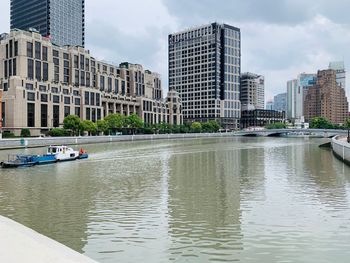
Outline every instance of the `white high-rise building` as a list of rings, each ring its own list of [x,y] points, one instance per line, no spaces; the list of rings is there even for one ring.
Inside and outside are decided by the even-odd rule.
[[[264,76],[259,75],[252,73],[243,73],[241,76],[241,84],[240,97],[242,108],[242,110],[247,110],[264,109],[265,107],[265,87],[264,82],[265,84]]]
[[[338,85],[344,89],[348,98],[350,97],[350,89],[347,89],[346,84],[346,72],[345,68],[344,61],[338,61],[336,62],[331,62],[329,65],[329,69],[332,69],[336,71],[336,80]]]

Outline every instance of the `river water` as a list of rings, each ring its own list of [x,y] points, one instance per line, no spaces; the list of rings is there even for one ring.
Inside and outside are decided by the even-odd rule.
[[[218,138],[169,141],[139,142],[91,145],[85,147],[91,154],[90,160],[13,170],[0,170],[0,214],[9,217],[102,263],[147,262],[257,262],[261,263],[282,262],[350,262],[350,168],[334,158],[331,152],[317,147],[326,140],[318,139],[255,138]],[[43,153],[44,149],[32,149],[21,152],[32,153]],[[3,151],[0,155],[0,159],[5,159],[8,153]]]

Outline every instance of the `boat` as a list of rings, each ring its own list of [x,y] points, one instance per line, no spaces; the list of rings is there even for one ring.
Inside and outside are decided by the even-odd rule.
[[[89,155],[84,149],[80,149],[80,151],[76,151],[69,147],[63,145],[61,146],[49,146],[46,154],[42,155],[10,155],[7,161],[1,162],[1,168],[12,168],[25,167],[29,167],[37,165],[42,165],[54,163],[58,162],[71,161],[83,159],[88,159]]]

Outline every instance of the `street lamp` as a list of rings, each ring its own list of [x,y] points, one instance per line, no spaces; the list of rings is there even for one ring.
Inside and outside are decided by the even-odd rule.
[[[347,142],[350,143],[350,128],[348,128],[348,131]]]

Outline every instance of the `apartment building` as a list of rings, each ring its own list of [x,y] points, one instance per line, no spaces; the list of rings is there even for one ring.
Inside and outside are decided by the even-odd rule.
[[[249,110],[261,109],[265,109],[265,83],[264,76],[253,73],[248,72],[241,75],[240,90],[240,99],[241,103],[242,111]]]
[[[222,126],[226,128],[235,129],[239,127],[240,113],[241,106],[239,94],[240,90],[241,56],[241,36],[240,29],[226,24],[212,23],[169,35],[168,41],[169,47],[169,89],[178,91],[181,97],[183,105],[183,117],[186,122],[216,120],[220,122]]]
[[[123,63],[117,66],[98,60],[92,56],[88,50],[78,46],[68,46],[62,47],[53,45],[50,39],[46,38],[35,32],[14,30],[9,34],[2,34],[0,38],[0,84],[3,90],[2,112],[4,129],[18,134],[22,128],[30,128],[33,134],[41,134],[54,127],[60,127],[65,116],[73,114],[78,116],[83,120],[97,121],[112,113],[118,113],[126,115],[137,114],[148,124],[165,122],[171,124],[182,124],[182,106],[179,94],[175,91],[168,92],[168,98],[164,99],[161,79],[159,74],[146,70],[140,65],[128,63]]]

